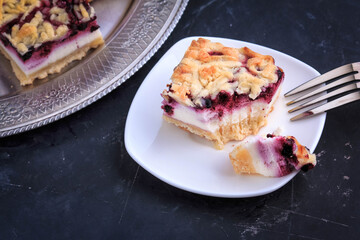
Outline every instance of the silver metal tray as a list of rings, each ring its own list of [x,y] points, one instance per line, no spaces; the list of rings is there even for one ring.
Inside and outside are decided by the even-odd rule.
[[[82,60],[71,64],[60,74],[53,75],[46,79],[35,81],[33,86],[21,87],[13,73],[9,61],[0,56],[0,137],[6,136],[29,130],[44,125],[62,118],[81,109],[97,100],[116,88],[124,82],[149,60],[152,55],[158,50],[174,28],[181,16],[189,0],[103,0],[93,2],[98,17],[98,21],[106,43],[103,48],[95,50]]]

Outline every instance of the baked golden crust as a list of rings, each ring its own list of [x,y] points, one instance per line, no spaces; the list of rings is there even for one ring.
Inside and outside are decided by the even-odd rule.
[[[180,63],[175,69],[171,78],[172,82],[169,86],[169,90],[164,90],[162,94],[166,100],[169,96],[185,106],[199,106],[203,108],[201,98],[210,96],[213,98],[221,91],[225,91],[231,94],[235,92],[239,94],[248,94],[251,99],[255,99],[259,96],[262,87],[266,87],[269,83],[275,83],[278,79],[277,71],[278,69],[274,64],[274,59],[270,56],[263,55],[255,52],[246,47],[238,48],[225,47],[220,43],[215,43],[203,38],[197,40],[193,40]]]
[[[250,153],[247,149],[242,147],[238,147],[237,149],[236,147],[236,151],[232,151],[229,155],[229,157],[232,163],[235,172],[239,174],[239,173],[254,174],[258,174],[253,163],[253,159]]]
[[[302,166],[310,163],[314,165],[315,167],[316,163],[316,155],[314,154],[310,154],[309,150],[304,146],[300,144],[296,138],[292,136],[287,137],[293,139],[295,143],[297,146],[296,157],[297,157],[299,162]]]

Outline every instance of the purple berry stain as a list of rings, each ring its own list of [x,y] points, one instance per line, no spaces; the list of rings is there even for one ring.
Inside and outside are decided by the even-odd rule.
[[[169,105],[165,104],[167,105],[164,105],[161,107],[167,114],[171,116],[172,115],[174,114],[173,107]]]
[[[211,51],[207,53],[211,56],[212,56],[216,55],[214,56],[220,56],[224,54],[221,52],[214,51]]]

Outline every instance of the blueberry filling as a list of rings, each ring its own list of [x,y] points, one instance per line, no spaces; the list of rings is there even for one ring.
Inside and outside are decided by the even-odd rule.
[[[211,51],[207,53],[211,56],[217,55],[218,56],[224,55],[222,54],[224,53],[215,51]]]
[[[293,158],[294,154],[293,156],[293,150],[294,140],[292,139],[286,139],[282,145],[282,148],[281,155],[287,158]]]
[[[303,166],[302,166],[301,170],[305,172],[306,172],[311,169],[314,168],[314,165],[310,163],[307,164]]]
[[[52,44],[50,43],[45,43],[41,48],[40,52],[40,56],[46,56],[50,53],[52,48]]]
[[[71,6],[69,1],[63,0],[58,0],[56,3],[57,6],[61,8],[69,8]]]
[[[174,111],[173,113],[173,107],[169,105],[163,105],[162,108],[168,115],[173,115]]]
[[[86,22],[82,22],[84,23],[81,23],[77,25],[76,24],[76,29],[80,31],[82,31],[86,29],[88,25],[88,23]]]
[[[30,48],[29,48],[28,52],[27,52],[23,55],[20,57],[25,61],[32,57],[33,53],[35,49],[32,47]]]
[[[228,105],[227,104],[230,100],[230,94],[224,91],[221,91],[217,96],[218,105],[219,104],[224,106]]]
[[[197,106],[196,109],[198,111],[202,111],[202,110],[211,108],[214,110],[232,111],[232,109],[240,107],[250,103],[254,100],[250,98],[248,94],[240,94],[236,93],[236,92],[232,95],[224,91],[220,91],[218,95],[217,95],[215,99],[204,98],[204,106]],[[272,99],[283,79],[282,77],[275,83],[269,85],[268,87],[264,88],[257,98],[255,100],[258,100],[263,99],[266,103],[270,103]]]
[[[5,47],[10,45],[10,44],[9,40],[5,37],[6,36],[0,35],[0,40],[1,40]]]
[[[76,35],[77,33],[78,35],[78,31],[77,30],[73,30],[70,34],[69,36],[71,37]]]
[[[211,99],[207,98],[205,99],[204,100],[206,109],[207,108],[211,108],[212,107],[212,103]]]
[[[286,175],[290,173],[295,170],[299,162],[298,161],[297,157],[294,153],[295,145],[295,141],[292,139],[286,139],[280,138],[282,139],[279,139],[281,143],[281,148],[280,146],[281,151],[279,153],[282,158],[279,163],[280,168],[280,172],[282,176]]]
[[[186,96],[190,99],[192,100],[193,98],[191,93],[186,93]]]
[[[223,110],[219,110],[218,113],[218,117],[221,119],[224,113],[224,111]]]
[[[97,30],[98,28],[99,30],[99,25],[93,25],[95,26],[91,26],[90,31],[93,32]]]

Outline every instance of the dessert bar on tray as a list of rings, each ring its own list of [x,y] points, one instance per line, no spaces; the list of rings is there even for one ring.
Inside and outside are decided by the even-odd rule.
[[[60,72],[66,65],[75,60],[78,60],[84,57],[89,49],[98,47],[104,42],[98,26],[94,9],[90,4],[88,0],[0,0],[0,51],[10,60],[13,70],[21,85],[32,84],[35,79],[40,78],[45,78],[50,74]]]

